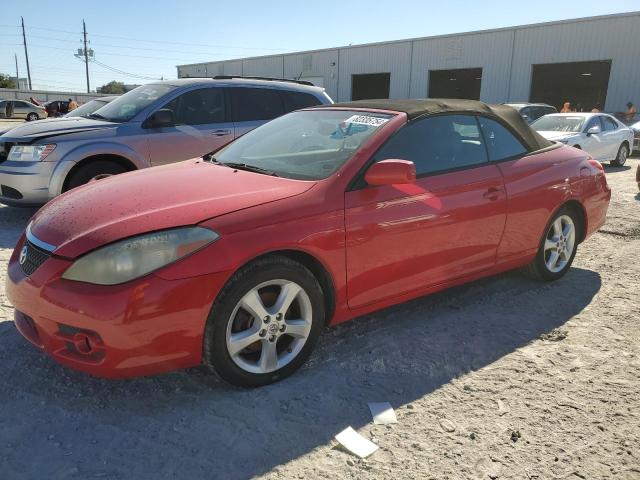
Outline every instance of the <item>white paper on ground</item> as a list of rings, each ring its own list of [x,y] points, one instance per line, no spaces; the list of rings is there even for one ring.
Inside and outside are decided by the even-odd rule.
[[[382,402],[380,403],[368,403],[371,413],[373,417],[374,424],[384,425],[397,423],[397,418],[395,412],[392,407],[388,402]]]
[[[365,458],[375,452],[379,447],[355,431],[352,427],[349,427],[344,430],[335,436],[335,438],[341,445],[354,454],[361,458]]]

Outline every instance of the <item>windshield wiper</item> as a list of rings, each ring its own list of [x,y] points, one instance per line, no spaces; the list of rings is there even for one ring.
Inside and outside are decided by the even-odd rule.
[[[100,114],[94,112],[94,113],[89,114],[88,117],[93,118],[104,120],[107,120],[106,117],[105,117]]]
[[[278,175],[273,171],[256,166],[244,163],[222,162],[217,162],[219,163],[238,170],[243,170],[277,177]]]

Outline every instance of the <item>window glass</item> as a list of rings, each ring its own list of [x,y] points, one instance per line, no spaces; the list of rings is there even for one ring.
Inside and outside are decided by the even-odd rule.
[[[162,108],[172,110],[174,114],[176,125],[195,125],[219,123],[226,121],[225,109],[224,88],[212,88],[200,89],[187,92],[179,96],[167,104]]]
[[[602,132],[604,129],[602,124],[601,123],[600,118],[601,117],[598,116],[594,117],[590,120],[585,128],[585,132],[589,130],[591,128],[595,126],[598,126],[601,130]]]
[[[137,114],[168,93],[177,87],[167,84],[148,84],[136,88],[120,96],[100,109],[99,118],[115,122],[126,122],[134,118]]]
[[[269,120],[281,116],[284,112],[283,103],[277,90],[261,88],[231,88],[231,95],[234,121],[244,121]]]
[[[527,149],[523,145],[513,134],[498,122],[485,117],[479,117],[479,120],[487,147],[489,158],[493,161],[498,161],[519,156],[527,153]]]
[[[306,180],[316,180],[327,178],[342,166],[356,152],[364,142],[389,121],[391,115],[344,110],[317,109],[290,113],[265,124],[249,132],[216,153],[216,160],[222,163],[241,163],[266,170],[282,177]]]
[[[17,107],[27,107],[30,105],[26,102],[22,101],[14,101],[14,105]]]
[[[313,106],[321,104],[321,102],[314,96],[308,93],[288,91],[279,91],[284,104],[284,111],[289,112]]]
[[[444,115],[424,119],[408,124],[395,134],[375,155],[375,161],[380,161],[386,159],[402,159],[414,162],[417,174],[421,175],[469,166],[482,164],[487,161],[485,148],[475,118],[471,116],[455,115]]]
[[[616,130],[619,128],[617,123],[616,122],[616,121],[609,117],[604,116],[606,117],[602,117],[602,120],[605,126],[605,130],[610,131]]]

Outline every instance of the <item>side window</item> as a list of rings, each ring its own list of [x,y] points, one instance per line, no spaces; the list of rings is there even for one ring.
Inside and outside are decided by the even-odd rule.
[[[584,131],[586,132],[593,127],[596,126],[600,127],[601,131],[604,131],[604,126],[601,122],[600,120],[601,116],[596,116],[591,119],[586,126]]]
[[[224,88],[211,88],[194,90],[184,93],[164,106],[163,108],[172,110],[174,113],[176,124],[181,125],[195,125],[219,123],[226,121]]]
[[[475,117],[460,115],[443,115],[416,121],[407,125],[397,132],[375,155],[375,161],[380,161],[386,159],[402,159],[414,162],[417,174],[422,175],[482,164],[487,162],[486,153]]]
[[[485,117],[478,117],[479,121],[487,148],[490,160],[494,161],[498,161],[523,155],[528,152],[524,145],[506,128],[496,121]]]
[[[310,94],[301,92],[287,91],[281,90],[280,93],[284,106],[284,112],[286,113],[297,110],[321,104],[321,102],[314,96]]]
[[[605,116],[606,117],[602,117],[603,122],[607,131],[613,131],[618,129],[619,127],[616,121],[609,117]]]
[[[231,97],[233,113],[233,120],[239,122],[245,121],[266,120],[270,120],[284,114],[283,103],[277,90],[273,89],[259,88],[231,88]]]
[[[532,107],[524,107],[519,112],[522,117],[526,120],[530,122],[534,120],[535,118],[534,111]]]

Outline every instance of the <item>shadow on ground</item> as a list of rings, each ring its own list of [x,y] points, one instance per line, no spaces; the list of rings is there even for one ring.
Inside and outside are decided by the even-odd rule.
[[[99,380],[60,367],[21,338],[11,321],[0,323],[0,379],[0,465],[13,478],[57,478],[67,476],[111,478],[245,478],[261,474],[328,443],[334,435],[349,425],[358,428],[371,421],[367,401],[389,401],[396,408],[423,397],[459,376],[484,367],[567,322],[589,304],[602,285],[596,272],[574,268],[561,280],[551,284],[534,283],[512,272],[397,306],[326,331],[309,364],[292,377],[280,383],[257,390],[240,390],[228,386],[200,369],[128,381]]]
[[[19,208],[0,205],[0,248],[13,248],[28,223],[30,218],[34,215],[37,210],[36,208]]]

